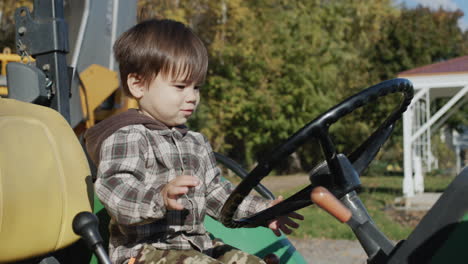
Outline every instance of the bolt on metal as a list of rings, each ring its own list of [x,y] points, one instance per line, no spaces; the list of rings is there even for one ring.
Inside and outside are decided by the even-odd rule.
[[[22,26],[18,28],[18,34],[22,36],[23,35],[27,32],[27,31],[26,27]]]

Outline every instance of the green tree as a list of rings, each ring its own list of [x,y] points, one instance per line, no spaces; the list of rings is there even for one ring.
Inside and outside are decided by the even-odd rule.
[[[193,3],[188,1],[164,2],[152,7],[160,11],[148,11],[149,0],[141,6],[146,12],[180,20],[190,24],[199,34],[207,45],[210,53],[210,72],[204,92],[203,103],[197,119],[192,123],[209,137],[216,150],[226,152],[236,159],[248,164],[272,150],[274,146],[327,109],[354,92],[367,86],[369,81],[367,53],[379,39],[380,30],[387,14],[394,12],[389,1],[310,1],[286,0],[266,1],[209,1],[199,2],[198,14],[191,13]],[[351,146],[361,136],[356,136],[354,141],[350,141],[349,129],[338,129],[338,144]],[[301,150],[301,157],[307,162],[316,159],[321,153],[314,147]],[[365,120],[357,125],[352,121],[348,121],[356,128],[367,131]]]
[[[467,32],[464,33],[458,26],[457,21],[463,16],[463,12],[459,10],[453,11],[449,11],[441,9],[434,10],[421,6],[411,9],[403,6],[400,15],[392,17],[383,29],[384,31],[384,38],[376,46],[373,50],[372,57],[373,64],[376,68],[375,72],[381,80],[395,77],[400,72],[413,68],[449,59],[459,56],[466,55],[467,49]]]
[[[383,33],[381,41],[378,42],[374,49],[370,49],[370,58],[375,78],[383,80],[394,78],[401,72],[406,70],[449,59],[467,54],[467,31],[463,32],[458,26],[457,22],[464,14],[459,10],[453,11],[449,11],[441,9],[434,10],[421,6],[414,8],[408,8],[403,6],[400,13],[395,16],[390,16],[388,21],[382,29]],[[390,139],[389,147],[393,150],[389,152],[396,153],[393,158],[388,155],[383,155],[385,159],[395,162],[394,157],[398,157],[398,162],[402,165],[402,136],[401,125]],[[454,127],[466,121],[466,108],[462,107],[448,122]],[[391,104],[382,104],[372,113],[385,112],[390,111]],[[435,102],[435,108],[431,111],[437,111],[439,102]]]
[[[274,147],[321,113],[345,98],[373,84],[392,78],[401,70],[460,55],[461,50],[466,50],[466,37],[455,24],[461,13],[441,10],[433,11],[420,7],[412,9],[394,7],[391,0],[334,1],[316,0],[270,0],[233,1],[198,0],[160,1],[140,0],[140,19],[156,16],[177,19],[190,25],[207,45],[210,58],[210,67],[208,79],[202,91],[203,96],[201,108],[191,126],[207,135],[214,148],[249,166],[272,151]],[[341,152],[349,152],[371,133],[398,103],[399,98],[395,96],[377,102],[349,116],[332,127],[334,138]],[[313,142],[297,152],[306,170],[322,157],[317,145]],[[389,153],[396,153],[402,149],[396,146],[398,135],[387,147],[394,148]]]

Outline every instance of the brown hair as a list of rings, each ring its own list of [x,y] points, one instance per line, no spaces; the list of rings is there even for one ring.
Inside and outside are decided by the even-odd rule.
[[[116,60],[119,65],[120,77],[123,90],[126,95],[131,96],[127,83],[127,78],[129,74],[134,73],[138,75],[147,86],[159,73],[185,83],[201,83],[205,80],[208,64],[208,57],[206,49],[201,40],[193,33],[191,29],[179,22],[167,19],[160,20],[152,19],[139,23],[121,35],[115,43],[113,47]]]

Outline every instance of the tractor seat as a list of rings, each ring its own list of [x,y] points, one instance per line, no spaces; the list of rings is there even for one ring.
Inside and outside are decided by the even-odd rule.
[[[44,255],[66,247],[77,241],[79,237],[73,233],[72,226],[73,216],[82,211],[92,211],[92,193],[91,174],[85,154],[73,130],[62,116],[53,109],[41,106],[9,99],[0,99],[0,263],[18,261]]]

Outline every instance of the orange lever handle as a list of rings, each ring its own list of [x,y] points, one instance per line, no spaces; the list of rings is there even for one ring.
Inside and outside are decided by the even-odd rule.
[[[351,211],[346,207],[329,191],[325,187],[319,186],[313,189],[311,193],[311,201],[318,205],[320,207],[343,223],[347,222],[352,216]]]

